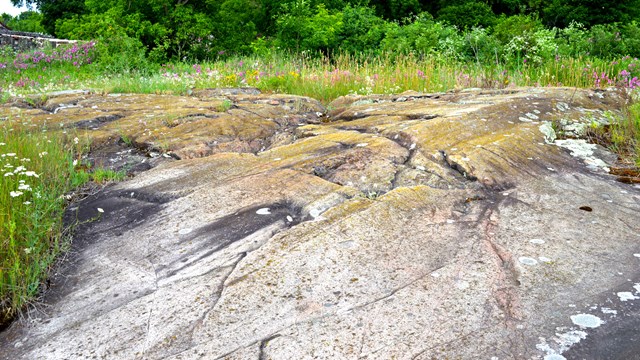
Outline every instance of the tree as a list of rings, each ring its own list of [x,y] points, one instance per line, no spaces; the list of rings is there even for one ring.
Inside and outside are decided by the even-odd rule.
[[[540,12],[543,20],[547,26],[552,26],[565,27],[574,21],[589,26],[616,22],[627,23],[633,20],[640,18],[640,0],[623,0],[613,1],[591,0],[535,0],[531,2]]]
[[[82,14],[86,12],[84,0],[11,0],[12,4],[17,7],[20,7],[25,5],[29,7],[35,6],[42,14],[42,19],[41,23],[47,33],[54,35],[58,35],[55,32],[55,25],[57,20],[62,19],[68,19],[77,14]]]

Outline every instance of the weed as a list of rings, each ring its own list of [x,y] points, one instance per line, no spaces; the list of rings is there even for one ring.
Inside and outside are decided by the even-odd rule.
[[[231,109],[233,105],[232,101],[225,99],[217,106],[216,111],[219,112],[226,112],[230,109]]]
[[[98,168],[91,173],[91,177],[93,181],[99,184],[107,183],[108,182],[119,181],[123,180],[126,176],[126,171],[123,170],[119,171],[114,171],[114,170]]]

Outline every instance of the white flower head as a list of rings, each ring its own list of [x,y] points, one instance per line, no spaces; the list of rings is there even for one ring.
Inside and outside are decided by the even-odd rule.
[[[4,174],[5,177],[12,176],[15,174],[11,172],[8,172]]]
[[[30,177],[34,177],[39,178],[39,175],[33,171],[25,171],[23,174],[26,176]]]
[[[22,203],[25,205],[29,205],[32,203],[30,201],[26,201]]]
[[[18,190],[23,190],[27,191],[31,190],[31,188],[29,184],[21,184],[18,186]]]
[[[11,197],[17,197],[23,194],[23,192],[19,191],[11,191],[10,194]]]
[[[78,137],[75,137],[73,141],[74,141],[74,144],[78,144],[79,142],[79,141]]]

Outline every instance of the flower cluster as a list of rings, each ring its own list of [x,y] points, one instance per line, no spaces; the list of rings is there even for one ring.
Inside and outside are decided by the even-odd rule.
[[[71,72],[73,68],[78,69],[93,62],[95,42],[76,43],[58,47],[50,51],[40,51],[40,50],[9,55],[4,57],[0,56],[0,67],[3,71],[0,77],[0,87],[11,89],[11,87],[20,88],[28,88],[41,89],[43,86],[43,79],[48,79],[52,77],[52,73],[64,69]],[[63,77],[62,80],[68,80],[68,78]]]
[[[34,171],[27,169],[27,164],[32,160],[28,158],[20,158],[16,153],[10,152],[0,154],[0,158],[4,163],[1,168],[2,176],[6,179],[2,182],[9,187],[9,196],[12,198],[16,198],[21,197],[27,193],[32,191],[32,183],[41,176]],[[26,206],[32,203],[27,200],[23,201]],[[0,150],[6,143],[0,143]]]

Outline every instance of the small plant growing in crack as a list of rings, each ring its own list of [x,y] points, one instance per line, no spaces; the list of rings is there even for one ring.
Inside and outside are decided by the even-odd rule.
[[[380,196],[383,194],[380,192],[375,191],[371,190],[369,190],[365,192],[363,191],[361,194],[362,197],[371,200],[375,200]]]
[[[217,106],[216,111],[219,112],[226,112],[232,108],[233,104],[231,100],[225,99]]]
[[[133,145],[133,141],[132,138],[125,134],[122,134],[120,137],[120,141],[130,147],[134,146]]]

